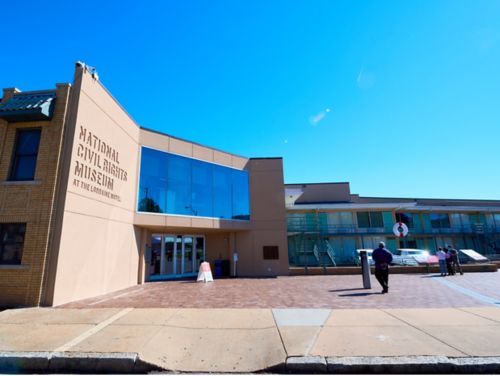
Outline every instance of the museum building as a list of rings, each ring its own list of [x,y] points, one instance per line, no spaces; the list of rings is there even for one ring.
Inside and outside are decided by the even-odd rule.
[[[245,158],[138,126],[100,82],[93,68],[77,62],[73,84],[58,84],[51,90],[22,92],[14,88],[4,89],[0,107],[0,306],[53,306],[100,295],[152,280],[192,277],[197,274],[201,261],[208,260],[218,275],[245,276],[275,276],[288,274],[287,232],[284,199],[283,163],[281,158]]]
[[[149,281],[195,277],[202,261],[210,261],[214,275],[250,277],[289,275],[289,268],[327,267],[355,265],[360,261],[356,250],[374,248],[384,240],[391,251],[401,248],[418,248],[434,251],[448,243],[458,248],[472,248],[492,259],[500,259],[500,200],[470,200],[364,197],[351,193],[349,183],[284,184],[282,158],[246,158],[141,127],[134,121],[99,81],[95,69],[77,62],[73,84],[57,84],[55,89],[25,92],[13,88],[4,90],[0,105],[0,307],[25,306],[53,306],[105,294]],[[404,239],[395,235],[392,229],[396,223],[405,223],[410,231]]]

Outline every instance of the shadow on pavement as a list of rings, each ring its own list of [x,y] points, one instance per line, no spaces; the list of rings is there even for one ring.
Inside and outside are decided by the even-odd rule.
[[[352,297],[374,295],[379,295],[383,294],[380,292],[368,292],[366,293],[360,293],[344,294],[340,294],[337,296],[342,297]]]
[[[360,288],[362,287],[358,288],[354,288],[342,289],[330,290],[327,291],[331,292],[340,292],[349,291],[364,290],[364,288]]]
[[[422,278],[441,278],[442,276],[438,274],[434,274],[432,275],[426,275],[419,277]]]

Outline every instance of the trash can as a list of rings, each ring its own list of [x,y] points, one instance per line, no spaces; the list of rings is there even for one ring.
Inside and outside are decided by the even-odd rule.
[[[214,260],[214,276],[215,278],[219,278],[223,276],[223,260]]]
[[[230,275],[230,260],[221,260],[221,262],[222,276],[227,277],[231,276]]]

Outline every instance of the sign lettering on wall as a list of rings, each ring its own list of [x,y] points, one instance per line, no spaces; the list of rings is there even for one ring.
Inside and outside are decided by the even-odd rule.
[[[76,151],[76,158],[73,172],[76,178],[73,181],[73,185],[81,189],[92,192],[116,201],[121,201],[121,197],[116,193],[118,181],[127,182],[127,171],[120,167],[120,157],[119,153],[116,149],[83,126],[80,126]]]

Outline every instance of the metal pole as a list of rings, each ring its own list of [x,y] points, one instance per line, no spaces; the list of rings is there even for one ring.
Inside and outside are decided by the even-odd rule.
[[[367,289],[371,289],[370,272],[370,268],[368,262],[367,253],[365,250],[361,251],[360,250],[361,266],[363,284],[363,288]]]

